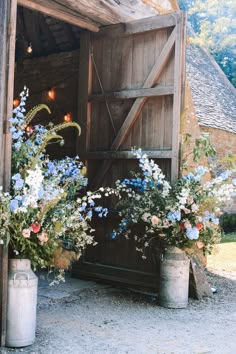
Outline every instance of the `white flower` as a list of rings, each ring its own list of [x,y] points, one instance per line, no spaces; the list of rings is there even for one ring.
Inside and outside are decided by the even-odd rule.
[[[146,212],[141,216],[143,217],[141,217],[143,221],[147,222],[148,220],[149,217],[150,219],[151,214]]]
[[[194,213],[195,212],[199,209],[199,206],[194,203],[194,204],[191,205],[191,209]]]
[[[28,227],[28,229],[24,229],[22,230],[22,234],[24,238],[29,238],[31,233],[31,231]]]

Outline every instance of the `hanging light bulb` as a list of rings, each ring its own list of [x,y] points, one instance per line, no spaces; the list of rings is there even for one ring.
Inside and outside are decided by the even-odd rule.
[[[16,99],[13,100],[13,107],[15,108],[19,105],[20,101],[17,97]]]
[[[70,113],[66,113],[64,116],[64,121],[67,122],[71,122],[72,121],[72,117]]]
[[[25,129],[28,134],[31,134],[33,130],[33,126],[30,125],[25,128],[27,129]]]
[[[31,43],[30,42],[27,48],[27,53],[30,54],[34,51],[33,50]]]
[[[52,100],[56,99],[55,98],[55,92],[51,87],[48,91],[48,98]]]

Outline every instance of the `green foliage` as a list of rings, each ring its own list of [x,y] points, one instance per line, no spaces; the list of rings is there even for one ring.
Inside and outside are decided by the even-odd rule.
[[[225,234],[224,235],[221,240],[221,243],[227,243],[236,242],[236,232],[234,232]]]
[[[236,8],[236,2],[233,0],[227,0],[223,1],[219,0],[182,0],[179,2],[180,8],[188,12],[188,18],[194,30],[197,34],[197,37],[193,39],[193,42],[201,46],[207,47],[234,86],[236,86],[236,59],[235,61],[236,53],[236,30],[235,32],[236,24],[236,20],[235,16]]]
[[[192,138],[191,134],[187,133],[188,134],[185,134],[183,143],[191,150],[182,157],[181,174],[184,170],[188,170],[190,166],[189,166],[188,162],[188,158],[191,156],[195,164],[197,162],[202,158],[207,157],[207,158],[211,157],[211,158],[215,157],[216,153],[216,151],[212,145],[209,138],[209,134],[204,133],[198,138],[194,140],[194,145],[193,147],[191,146],[192,142]],[[232,157],[229,157],[229,159],[227,159],[227,167],[232,167]]]
[[[193,149],[193,158],[194,162],[197,162],[200,158],[204,156],[207,157],[215,156],[216,152],[210,141],[208,136],[203,134],[202,134],[200,138],[195,140],[195,145]]]
[[[236,230],[236,214],[229,214],[225,213],[222,217],[221,222],[223,230],[227,233],[231,232],[235,232]]]

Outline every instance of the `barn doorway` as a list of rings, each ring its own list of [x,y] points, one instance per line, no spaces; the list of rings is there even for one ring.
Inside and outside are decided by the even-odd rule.
[[[18,5],[17,14],[15,65],[14,99],[12,104],[16,105],[19,101],[19,95],[25,85],[29,90],[29,97],[27,101],[27,111],[38,104],[44,103],[52,110],[50,115],[45,111],[40,112],[35,118],[33,123],[45,125],[51,122],[56,125],[65,121],[79,121],[78,102],[79,58],[80,38],[80,33],[84,30],[78,27],[51,17],[45,14],[28,9]],[[56,144],[52,144],[48,152],[52,158],[61,158],[67,156],[74,156],[78,153],[76,133],[73,128],[69,128],[62,133],[66,144],[62,148]]]
[[[66,17],[61,9],[57,14],[60,20],[55,20],[45,6],[38,12],[40,5],[32,0],[18,0],[14,100],[16,100],[24,85],[28,86],[30,90],[27,110],[41,102],[48,104],[52,111],[51,116],[41,115],[36,119],[42,124],[51,120],[55,123],[61,122],[65,119],[72,119],[81,125],[82,135],[77,142],[72,131],[67,130],[65,140],[69,143],[60,150],[52,149],[51,153],[56,159],[65,155],[74,156],[78,153],[88,166],[88,176],[93,188],[101,185],[114,183],[115,179],[126,175],[136,165],[130,153],[130,148],[135,145],[148,151],[149,155],[160,163],[169,177],[173,179],[178,175],[179,130],[184,77],[185,20],[183,14],[179,13],[157,16],[129,22],[128,18],[122,23],[104,27],[97,34],[98,26],[67,11]],[[73,275],[77,277],[86,277],[118,282],[128,285],[152,288],[156,288],[158,269],[151,256],[145,263],[135,251],[132,244],[122,240],[113,241],[108,237],[111,226],[105,221],[98,228],[97,236],[99,247],[88,250],[79,264],[74,264]],[[6,181],[11,170],[6,168],[7,158],[5,158]],[[123,22],[111,12],[115,17],[111,23]],[[30,10],[20,5],[29,4]],[[4,323],[1,330],[4,337]]]
[[[138,165],[129,150],[134,146],[142,148],[155,159],[169,179],[175,179],[178,173],[179,131],[182,93],[184,78],[184,18],[182,14],[166,15],[130,22],[126,26],[119,24],[102,28],[98,33],[92,32],[51,17],[46,14],[18,6],[16,39],[15,101],[25,84],[30,90],[27,110],[39,103],[46,103],[53,113],[49,116],[41,113],[37,117],[36,123],[44,124],[50,121],[57,124],[69,118],[81,124],[82,133],[78,141],[73,129],[68,129],[64,134],[65,144],[61,149],[54,145],[48,153],[54,158],[79,155],[88,167],[89,187],[93,189],[106,185],[114,185],[116,179],[121,179]],[[124,239],[112,240],[109,235],[117,218],[112,216],[109,220],[98,220],[96,238],[98,246],[89,248],[80,262],[73,266],[73,276],[113,281],[134,286],[156,289],[158,282],[158,250],[154,258],[152,253],[144,262],[136,251],[133,242]],[[114,207],[109,203],[108,207],[111,211]]]

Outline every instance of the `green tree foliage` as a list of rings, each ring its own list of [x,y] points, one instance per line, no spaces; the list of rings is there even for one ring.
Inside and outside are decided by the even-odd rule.
[[[236,0],[180,0],[179,3],[181,9],[187,11],[189,20],[194,30],[197,34],[197,37],[193,39],[193,42],[202,46],[207,47],[234,86],[236,87]]]

